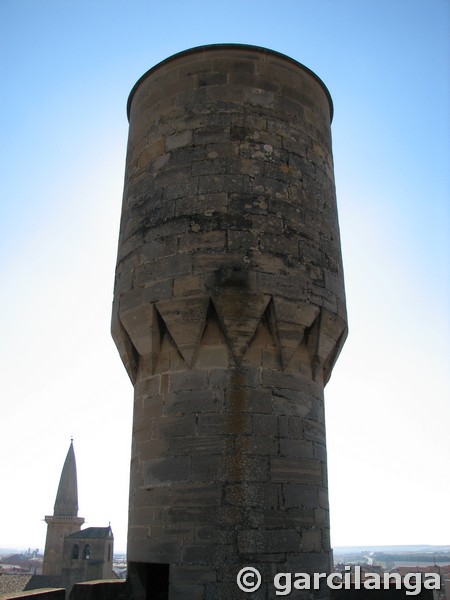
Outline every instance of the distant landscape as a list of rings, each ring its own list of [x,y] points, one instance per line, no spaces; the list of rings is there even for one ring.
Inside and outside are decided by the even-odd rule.
[[[377,546],[337,546],[333,549],[335,554],[345,554],[355,552],[373,552],[398,553],[423,553],[421,552],[430,553],[446,553],[450,552],[450,544],[448,545],[399,545]]]
[[[395,546],[340,546],[333,549],[335,569],[340,569],[348,565],[359,565],[370,570],[389,571],[404,568],[415,567],[419,570],[435,567],[438,573],[450,573],[450,545],[399,545]],[[0,548],[0,575],[4,576],[13,575],[25,577],[42,574],[43,554],[38,547],[25,549],[13,548]],[[115,552],[113,559],[113,569],[117,577],[124,579],[127,575],[127,558],[125,553]]]
[[[394,555],[398,558],[400,554],[405,560],[414,559],[424,556],[429,560],[435,558],[437,562],[442,562],[442,558],[450,563],[450,544],[448,545],[398,545],[376,546],[366,545],[368,546],[337,546],[333,548],[334,556],[342,559],[352,556],[362,556],[371,554],[375,555],[382,554],[386,556]],[[15,548],[4,548],[0,547],[0,556],[5,556],[9,554],[25,552],[27,549],[17,547]],[[114,554],[122,556],[127,552],[118,552]]]
[[[425,565],[450,565],[450,545],[392,545],[390,546],[338,546],[333,549],[335,563],[365,563],[371,565],[379,565],[383,567]]]

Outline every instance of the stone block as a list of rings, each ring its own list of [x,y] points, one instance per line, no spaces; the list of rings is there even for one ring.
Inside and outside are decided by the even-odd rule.
[[[167,453],[168,445],[165,439],[153,440],[148,439],[150,433],[149,429],[142,430],[142,435],[139,435],[140,431],[134,429],[134,435],[137,442],[137,448],[140,460],[145,460],[163,457]]]
[[[166,279],[181,275],[181,276],[190,274],[192,271],[192,256],[185,254],[173,256],[163,258],[156,262],[147,263],[135,269],[134,278],[135,287],[144,287],[152,282],[159,279]]]
[[[166,208],[161,210],[160,215],[155,215],[154,220],[154,225],[156,225],[163,222],[174,216],[176,204],[175,202],[170,203],[170,201],[175,201],[181,198],[190,197],[196,193],[198,184],[197,178],[191,177],[190,174],[186,174],[186,176],[181,180],[165,185],[164,190],[164,200],[168,203]],[[167,215],[165,219],[163,215]]]
[[[192,164],[191,170],[192,176],[205,176],[215,175],[226,172],[226,159],[218,159],[210,160],[197,161]]]
[[[287,437],[292,438],[298,440],[303,438],[303,419],[299,417],[293,416],[295,417],[287,416],[288,429],[288,433]]]
[[[264,482],[268,480],[269,460],[268,456],[255,456],[231,454],[224,457],[220,465],[220,469],[216,475],[220,480],[230,482],[240,481],[255,482],[259,481]]]
[[[217,435],[222,433],[224,424],[223,417],[222,413],[211,413],[209,414],[199,414],[197,418],[198,423],[197,430],[199,436]]]
[[[225,231],[211,231],[207,232],[191,233],[185,236],[180,239],[179,248],[180,252],[186,252],[199,249],[206,250],[213,250],[219,252],[224,251],[227,242]]]
[[[170,457],[150,459],[144,462],[143,469],[143,485],[148,486],[168,485],[176,482],[188,482],[190,477],[190,460],[188,456],[168,456]]]
[[[219,367],[227,367],[230,363],[229,352],[227,346],[223,344],[215,346],[205,344],[198,349],[198,351],[195,362],[196,368],[209,369]]]
[[[218,127],[216,128],[208,128],[200,129],[194,132],[193,140],[195,145],[204,146],[211,144],[215,144],[228,141],[230,137],[229,129],[222,127]]]
[[[325,487],[323,488],[319,488],[318,492],[319,506],[324,509],[329,510],[328,492],[326,488]]]
[[[154,523],[154,516],[155,510],[151,507],[135,507],[132,517],[129,520],[129,527],[140,527],[144,522],[148,527]]]
[[[218,474],[222,458],[217,455],[209,456],[211,455],[197,455],[191,457],[191,465],[190,476],[192,482],[198,482],[202,481],[207,482],[213,481],[217,479]]]
[[[193,134],[192,130],[188,129],[187,130],[180,132],[174,134],[167,137],[165,141],[165,151],[168,152],[175,149],[187,146],[192,145],[193,139]]]
[[[315,525],[315,520],[314,509],[295,508],[286,508],[283,510],[278,509],[264,510],[264,525],[269,528],[276,528],[281,530],[285,528],[291,528],[300,529],[304,527],[311,527]]]
[[[325,509],[318,507],[320,508],[314,508],[314,521],[317,527],[329,527],[330,519],[329,515],[329,511]]]
[[[174,583],[169,586],[169,594],[168,596],[169,600],[202,600],[205,598],[205,594],[204,585],[200,584],[186,584]]]
[[[329,572],[330,564],[328,552],[317,552],[305,551],[300,554],[287,557],[287,572],[303,572],[311,574],[314,573],[324,573]]]
[[[146,487],[145,492],[142,497],[142,506],[149,507],[159,507],[167,506],[171,501],[171,489],[167,487]]]
[[[154,439],[162,437],[166,438],[177,437],[194,436],[196,432],[196,419],[195,415],[189,414],[190,415],[162,416],[153,418],[152,436]]]
[[[273,92],[266,91],[262,89],[258,88],[246,88],[244,91],[244,102],[251,105],[255,106],[264,107],[272,107],[274,102],[274,96]]]
[[[325,434],[325,426],[323,422],[319,422],[315,420],[311,419],[305,419],[303,427],[304,435],[304,439],[311,440],[320,444],[325,445],[326,441]]]
[[[234,434],[242,436],[249,436],[252,431],[252,421],[251,416],[245,412],[241,412],[227,411],[222,414],[223,424],[223,433],[227,435]]]
[[[187,484],[180,484],[173,488],[172,492],[171,501],[172,506],[215,506],[219,505],[221,497],[221,485],[216,483],[200,484],[195,484],[189,483]]]
[[[225,192],[200,194],[194,198],[190,197],[180,198],[176,200],[175,213],[175,217],[199,215],[210,217],[219,214],[223,214],[227,212],[228,202],[228,194]]]
[[[247,482],[243,483],[225,485],[225,503],[233,506],[256,507],[260,506],[275,507],[278,505],[278,486],[273,484],[265,483],[256,483]]]
[[[283,503],[286,508],[296,508],[315,509],[318,505],[318,490],[316,486],[289,483],[285,483],[283,486]]]
[[[147,439],[151,438],[152,424],[153,417],[162,415],[162,398],[160,399],[156,396],[152,396],[152,402],[149,402],[148,399],[141,399],[141,403],[135,402],[135,409],[133,415],[133,429],[137,432],[144,430],[148,432]]]
[[[199,275],[189,275],[177,278],[173,282],[173,294],[176,298],[178,296],[189,295],[202,289],[202,277]]]
[[[161,175],[169,168],[168,161],[165,157],[170,157],[170,164],[173,167],[182,167],[188,169],[197,161],[202,161],[205,157],[205,148],[188,146],[189,147],[184,147],[178,148],[152,161],[152,170],[158,170],[157,167],[161,168],[165,166],[166,170],[161,171]],[[186,170],[185,175],[189,174]]]
[[[322,462],[326,462],[327,460],[327,453],[326,446],[321,443],[315,442],[313,443],[314,449],[314,458],[316,458],[322,461]]]
[[[185,564],[204,565],[214,565],[214,555],[211,551],[211,546],[208,544],[192,544],[184,547],[183,552],[183,561]]]
[[[240,436],[236,441],[236,447],[239,452],[245,454],[274,456],[278,455],[278,439],[276,436],[270,437],[262,435],[260,436],[250,435],[252,436]]]
[[[288,458],[272,457],[270,460],[270,465],[271,481],[287,483],[291,482],[320,485],[322,484],[322,463],[314,459],[304,459]]]
[[[253,414],[252,420],[253,422],[253,433],[258,436],[262,435],[265,436],[275,436],[279,433],[278,424],[278,419],[276,415],[270,414]]]
[[[281,439],[280,442],[279,452],[281,456],[301,458],[313,458],[314,455],[313,450],[313,443],[305,440],[291,439]]]
[[[206,454],[211,456],[214,455],[220,455],[224,452],[225,444],[225,440],[223,437],[213,436],[201,436],[189,437],[173,437],[167,439],[168,450],[170,454],[177,456],[178,455],[197,455]]]
[[[205,526],[217,522],[218,508],[213,506],[200,507],[192,506],[178,506],[174,507],[170,507],[167,512],[166,521],[170,527],[189,526]]]
[[[273,403],[274,411],[279,415],[283,415],[298,419],[300,422],[302,417],[309,416],[314,405],[314,399],[298,391],[278,389],[273,390]]]
[[[166,415],[189,413],[214,412],[221,409],[223,403],[222,392],[218,390],[196,390],[180,391],[170,394],[166,398],[164,410]]]
[[[207,372],[197,370],[193,371],[186,371],[179,373],[171,373],[169,380],[169,388],[171,392],[191,390],[201,390],[205,391],[207,387]]]
[[[303,529],[301,539],[302,550],[306,552],[319,552],[322,548],[322,535],[321,530],[313,529]]]
[[[206,544],[221,544],[219,545],[229,544],[233,541],[234,537],[234,533],[228,529],[221,528],[213,526],[207,526],[205,527],[199,527],[196,529],[195,538],[199,543]]]
[[[170,579],[169,581],[171,585],[196,585],[199,581],[206,582],[212,582],[216,581],[216,572],[214,568],[192,565],[172,565],[170,569]]]
[[[298,552],[301,547],[300,534],[294,530],[264,530],[260,529],[258,530],[239,531],[238,536],[238,543],[239,551],[244,554],[258,553],[277,553]]]

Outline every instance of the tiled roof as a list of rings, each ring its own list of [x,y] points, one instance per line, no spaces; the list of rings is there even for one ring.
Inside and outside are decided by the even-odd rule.
[[[61,588],[62,584],[61,577],[56,575],[32,575],[27,583],[23,589],[27,591],[46,588]]]
[[[107,538],[113,536],[111,528],[109,527],[89,527],[65,536],[66,538],[75,539],[102,539]]]
[[[57,588],[61,588],[61,582],[60,577],[56,576],[33,575],[27,574],[0,574],[0,600],[8,600],[12,594],[16,594],[25,591],[29,591],[38,589]]]
[[[4,598],[6,599],[10,594],[17,593],[23,591],[26,585],[31,578],[31,574],[0,574],[0,599]]]

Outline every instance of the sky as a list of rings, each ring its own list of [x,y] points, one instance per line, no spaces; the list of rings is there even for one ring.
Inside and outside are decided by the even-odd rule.
[[[224,2],[196,0],[0,0],[0,165],[0,548],[45,547],[45,515],[52,514],[60,473],[73,435],[78,471],[79,513],[89,526],[113,526],[116,552],[126,548],[130,446],[133,390],[110,335],[111,306],[123,185],[127,133],[126,100],[135,81],[154,64],[179,51],[198,45],[227,42],[260,45],[286,54],[313,70],[326,84],[334,100],[333,146],[350,334],[325,391],[332,545],[450,544],[450,472],[447,465],[450,454],[450,208],[450,3],[445,0],[228,0]]]

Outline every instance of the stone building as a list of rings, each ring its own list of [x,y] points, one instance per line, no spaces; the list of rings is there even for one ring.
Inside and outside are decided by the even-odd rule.
[[[75,583],[92,580],[113,578],[113,546],[114,540],[111,527],[91,527],[80,529],[85,519],[78,516],[78,497],[76,464],[73,441],[71,441],[61,475],[52,516],[46,516],[45,520],[48,525],[44,556],[42,581],[37,577],[30,584],[40,588],[40,583],[60,586],[65,588],[69,593]]]
[[[114,540],[111,527],[92,527],[86,528],[68,535],[64,539],[62,566],[62,586],[67,589],[71,590],[75,583],[102,579],[111,579],[113,575],[112,567],[113,563],[113,544]]]
[[[323,390],[347,335],[345,296],[336,203],[330,129],[333,108],[328,89],[314,73],[291,58],[259,47],[226,44],[194,48],[171,57],[149,70],[134,86],[127,105],[130,124],[112,320],[112,334],[135,389],[130,488],[128,543],[129,584],[133,598],[208,599],[249,598],[235,584],[239,570],[250,565],[261,571],[261,586],[251,596],[257,600],[273,597],[272,576],[277,572],[329,572],[331,568]],[[310,597],[330,596],[324,587]]]
[[[44,555],[43,570],[43,575],[60,576],[62,571],[63,563],[63,553],[64,539],[68,535],[79,531],[85,520],[81,517],[78,517],[78,496],[76,463],[72,439],[66,457],[60,479],[55,502],[53,515],[45,517],[45,521],[48,525]]]

